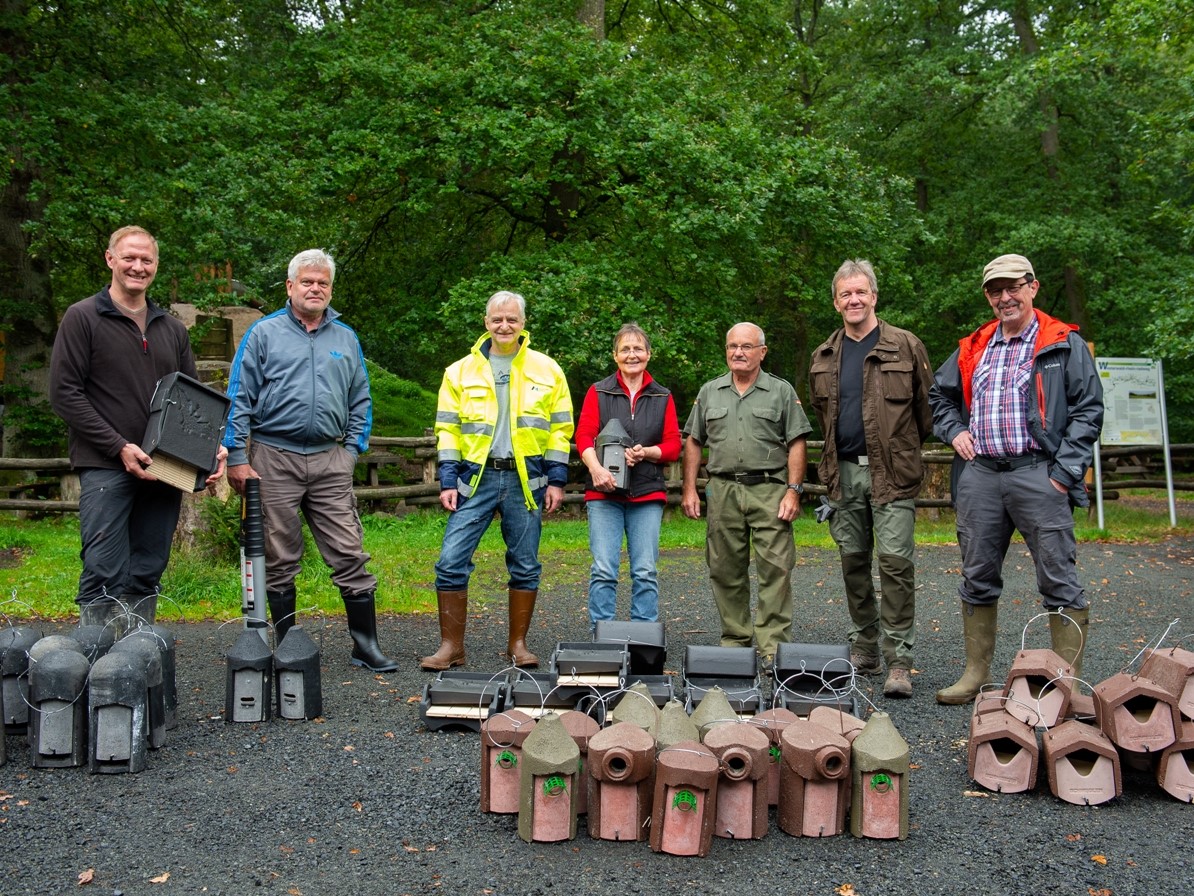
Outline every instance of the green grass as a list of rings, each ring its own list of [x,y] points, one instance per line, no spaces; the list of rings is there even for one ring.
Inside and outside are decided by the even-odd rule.
[[[34,522],[0,517],[0,600],[10,600],[0,610],[10,616],[65,618],[75,614],[74,599],[80,566],[78,520],[73,514]],[[443,512],[427,510],[405,516],[365,515],[365,548],[372,556],[370,567],[379,579],[379,609],[393,613],[422,613],[434,609],[433,572],[447,518]],[[161,618],[230,619],[240,615],[239,561],[226,544],[221,558],[209,544],[205,549],[176,549],[162,584]],[[1076,515],[1078,540],[1133,542],[1194,536],[1194,519],[1179,516],[1178,529],[1169,529],[1167,509],[1143,508],[1122,500],[1106,504],[1106,530],[1098,530],[1084,512]],[[551,518],[545,527],[540,551],[548,587],[578,587],[587,581],[589,561],[587,521],[577,513]],[[300,612],[342,613],[342,603],[314,546],[309,539],[303,569],[297,582]],[[485,536],[475,557],[477,569],[471,582],[470,594],[478,604],[505,596],[504,547],[497,524]],[[704,547],[705,521],[690,521],[674,508],[668,512],[661,534],[662,563],[674,562],[667,553]],[[952,544],[956,540],[952,512],[922,512],[916,527],[919,544]],[[817,524],[808,510],[793,526],[797,548],[834,549],[827,526]]]

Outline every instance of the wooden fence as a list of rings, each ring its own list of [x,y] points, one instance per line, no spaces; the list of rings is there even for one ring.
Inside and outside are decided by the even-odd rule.
[[[439,492],[433,435],[414,437],[373,437],[370,450],[358,460],[356,496],[363,504],[395,503],[410,506],[437,505]],[[20,481],[0,486],[0,510],[46,513],[78,512],[78,483],[66,458],[0,458],[0,471],[20,471],[26,474]],[[1120,490],[1134,488],[1165,489],[1164,460],[1160,446],[1102,448],[1104,498],[1110,500],[1117,498]],[[954,458],[952,450],[934,442],[921,453],[928,467],[925,486],[916,504],[920,507],[937,508],[948,507],[949,466]],[[824,494],[824,488],[816,483],[816,466],[824,442],[809,441],[808,495]],[[572,477],[566,492],[566,503],[583,503],[583,468],[574,453]],[[1176,470],[1194,470],[1194,444],[1171,445],[1171,457]],[[682,485],[681,463],[670,464],[666,474],[669,503],[679,504]],[[400,478],[419,480],[399,485],[384,484],[392,467],[401,467]],[[1194,481],[1179,478],[1174,485],[1177,490],[1194,491]]]

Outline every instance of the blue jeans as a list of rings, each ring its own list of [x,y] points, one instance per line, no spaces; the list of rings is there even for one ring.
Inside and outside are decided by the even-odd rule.
[[[456,511],[449,516],[439,559],[435,566],[437,591],[461,591],[467,589],[470,576],[474,570],[473,555],[496,513],[500,513],[502,535],[506,545],[506,564],[509,575],[509,589],[534,591],[538,589],[541,570],[538,554],[541,530],[541,512],[547,487],[536,490],[533,494],[537,507],[533,510],[527,509],[518,471],[484,469],[476,492],[468,498],[460,496]]]
[[[157,594],[161,578],[167,566],[181,504],[181,491],[162,482],[140,480],[122,470],[87,468],[79,470],[81,489],[79,511],[82,567],[76,600],[82,604],[104,596],[128,600]]]
[[[657,566],[659,539],[664,503],[660,501],[634,503],[614,500],[590,500],[587,504],[592,558],[589,591],[589,612],[592,628],[599,620],[614,620],[621,550],[624,536],[627,546],[631,578],[631,598],[630,617],[632,621],[658,621],[658,599]]]

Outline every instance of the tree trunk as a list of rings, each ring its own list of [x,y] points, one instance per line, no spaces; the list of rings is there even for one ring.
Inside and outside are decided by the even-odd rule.
[[[1037,97],[1042,123],[1040,138],[1040,150],[1048,180],[1056,185],[1060,180],[1058,158],[1060,150],[1060,116],[1056,102],[1049,91],[1040,90]],[[1084,282],[1072,264],[1066,263],[1063,273],[1063,285],[1065,304],[1071,321],[1078,324],[1089,338],[1091,319],[1088,309]],[[1011,14],[1013,25],[1021,44],[1023,54],[1027,57],[1035,56],[1040,50],[1032,24],[1032,16],[1028,0],[1017,0]],[[1071,209],[1065,208],[1067,214]]]
[[[30,196],[38,174],[18,144],[3,147],[9,161],[9,176],[0,194],[0,280],[6,287],[0,298],[0,320],[8,320],[4,343],[3,386],[3,432],[0,441],[0,455],[50,456],[53,446],[40,444],[61,434],[61,425],[53,427],[47,402],[49,383],[49,357],[57,322],[53,304],[48,259],[31,255],[26,224],[42,219],[45,199],[32,200]],[[9,91],[19,84],[30,52],[27,34],[19,27],[27,12],[26,3],[5,3],[2,8],[4,25],[0,27],[0,47],[12,62],[5,79]],[[16,424],[40,418],[43,425],[40,439],[30,442],[34,430]],[[14,118],[23,114],[22,109],[9,107],[5,112]]]
[[[593,29],[595,41],[603,41],[605,37],[605,0],[583,0],[578,15],[579,20]]]

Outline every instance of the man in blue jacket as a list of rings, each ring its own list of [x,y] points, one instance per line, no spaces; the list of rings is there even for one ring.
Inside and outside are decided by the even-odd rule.
[[[233,363],[228,390],[232,403],[224,444],[229,450],[228,480],[240,494],[247,479],[260,478],[265,534],[267,600],[279,643],[293,623],[296,606],[295,579],[300,570],[304,544],[299,515],[300,509],[343,597],[353,646],[351,662],[377,672],[394,672],[398,665],[382,653],[377,642],[375,611],[376,577],[365,568],[370,557],[362,548],[362,529],[351,484],[357,456],[367,449],[372,420],[368,377],[357,335],[330,306],[335,269],[334,260],[320,249],[299,252],[288,265],[287,306],[253,324],[242,339]]]
[[[988,680],[996,633],[997,603],[1002,591],[1002,566],[1014,529],[1020,532],[1034,560],[1038,586],[1049,617],[1053,648],[1080,675],[1090,609],[1078,577],[1072,507],[1088,505],[1084,479],[1103,420],[1102,389],[1090,353],[1074,327],[1033,308],[1039,285],[1030,262],[1021,255],[1001,255],[984,268],[982,290],[997,318],[960,341],[959,349],[937,370],[929,395],[936,435],[956,449],[954,491],[963,580],[959,587],[965,635],[966,667],[958,682],[937,692],[937,702],[949,705],[969,703]]]

